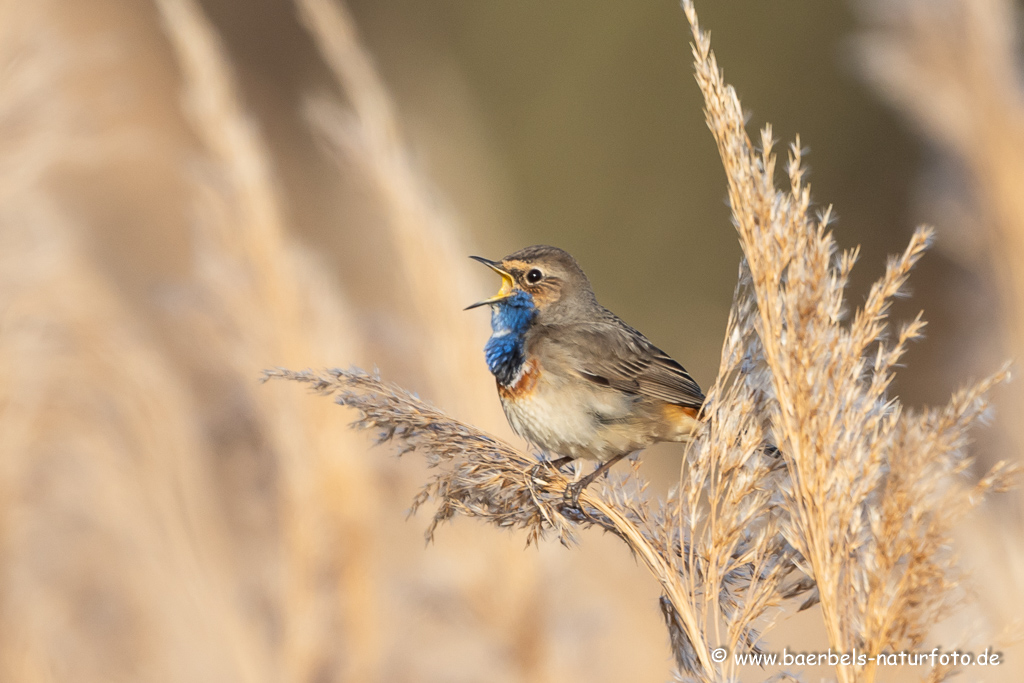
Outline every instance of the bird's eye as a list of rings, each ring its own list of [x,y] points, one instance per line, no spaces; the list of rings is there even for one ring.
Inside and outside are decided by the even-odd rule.
[[[543,276],[542,272],[538,269],[535,268],[527,272],[526,278],[527,282],[531,284],[535,284],[541,280]]]

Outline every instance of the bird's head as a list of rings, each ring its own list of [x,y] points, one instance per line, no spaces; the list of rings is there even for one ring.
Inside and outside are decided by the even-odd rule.
[[[543,322],[566,322],[585,312],[588,307],[595,304],[594,296],[588,279],[574,258],[563,250],[551,246],[537,245],[520,250],[499,261],[494,261],[476,256],[470,257],[490,267],[502,277],[502,285],[497,295],[471,305],[467,309],[489,304],[500,309],[523,307],[537,310],[536,314]]]

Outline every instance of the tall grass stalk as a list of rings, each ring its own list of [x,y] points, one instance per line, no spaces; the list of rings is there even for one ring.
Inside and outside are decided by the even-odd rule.
[[[209,447],[191,421],[195,408],[170,364],[135,321],[75,236],[77,227],[60,210],[44,180],[77,144],[65,83],[69,58],[56,36],[38,28],[44,6],[0,2],[0,130],[6,154],[0,168],[0,465],[0,641],[0,679],[24,681],[113,681],[217,678],[226,681],[260,681],[265,654],[253,643],[230,598],[231,575],[222,554],[226,530],[219,524],[204,463]]]
[[[380,287],[395,289],[391,304],[402,318],[408,339],[403,341],[423,383],[422,390],[463,418],[490,428],[505,427],[494,402],[490,377],[478,358],[484,323],[480,317],[465,314],[455,301],[471,302],[485,286],[480,269],[466,257],[470,253],[467,240],[422,171],[416,166],[391,97],[358,34],[357,28],[345,5],[335,0],[295,0],[298,14],[335,79],[346,105],[324,95],[307,98],[303,108],[308,122],[339,170],[364,177],[376,192],[385,219],[381,227],[388,244]],[[491,640],[499,642],[523,678],[539,681],[549,675],[548,648],[536,625],[545,599],[538,559],[494,538],[476,532],[478,547],[489,549],[490,563],[515,581],[503,580],[499,589],[492,570],[485,576],[464,579],[461,591],[468,596],[483,592],[502,599],[489,598],[486,608],[476,608]],[[452,656],[461,656],[458,647],[451,643]]]
[[[191,0],[156,0],[184,77],[186,110],[210,162],[197,190],[201,209],[196,250],[201,306],[188,331],[218,349],[217,356],[231,360],[219,399],[228,398],[246,407],[234,419],[253,425],[270,446],[280,480],[275,508],[281,528],[280,547],[265,559],[282,565],[267,575],[268,583],[256,589],[271,599],[285,635],[277,670],[283,680],[310,680],[321,674],[353,680],[373,680],[380,665],[380,636],[375,615],[377,569],[369,546],[376,506],[371,464],[357,457],[361,445],[326,412],[298,405],[280,392],[253,392],[251,381],[267,358],[304,365],[358,352],[359,341],[341,299],[317,262],[288,238],[285,215],[265,145],[241,104],[234,76],[217,36],[197,4]],[[259,446],[254,448],[248,466],[258,468]],[[337,560],[338,543],[346,548],[345,561]],[[285,577],[281,585],[272,577],[279,572]]]
[[[970,268],[987,287],[977,298],[1000,312],[994,324],[971,328],[973,365],[992,355],[1009,353],[1019,360],[1024,354],[1024,195],[1019,191],[1024,178],[1024,91],[1020,61],[1020,7],[1007,0],[947,0],[935,3],[901,0],[882,8],[868,2],[863,5],[870,29],[860,38],[858,55],[868,81],[940,152],[946,168],[953,168],[967,187],[951,201],[937,193],[923,198],[923,207],[943,206],[945,218],[939,232],[950,246],[946,253]],[[1024,497],[1019,493],[991,512],[987,522],[968,533],[974,562],[984,574],[977,589],[990,615],[998,615],[990,627],[996,629],[1015,622],[1019,632],[1024,594],[1019,588],[1024,577]],[[1020,454],[1024,448],[1024,428],[1019,420],[1003,420],[997,428],[1003,438],[995,441],[999,450]],[[1001,392],[1007,414],[1020,414],[1024,407],[1024,392],[1017,382]],[[972,357],[960,361],[972,368]],[[1017,632],[1018,645],[1024,638]]]
[[[342,168],[353,164],[364,171],[380,195],[387,218],[384,226],[394,255],[391,276],[403,282],[403,299],[412,306],[414,318],[410,326],[423,338],[418,347],[420,363],[434,394],[440,400],[477,420],[487,419],[479,407],[487,404],[490,389],[479,364],[472,361],[478,356],[479,318],[464,315],[458,306],[438,306],[438,301],[471,301],[483,286],[481,274],[466,257],[466,243],[453,219],[414,162],[403,137],[395,106],[361,41],[346,7],[335,0],[295,0],[301,17],[350,105],[346,108],[324,96],[309,98],[304,107],[308,120]]]
[[[889,305],[927,244],[931,231],[918,229],[903,256],[890,262],[884,277],[873,286],[863,307],[845,325],[843,293],[857,252],[839,254],[828,228],[828,211],[816,219],[809,216],[810,192],[803,182],[799,141],[792,147],[788,167],[788,192],[775,189],[771,128],[762,130],[760,151],[749,141],[739,100],[721,76],[707,36],[699,30],[693,5],[683,4],[693,27],[697,80],[705,99],[707,119],[726,170],[733,217],[749,268],[758,305],[758,328],[776,399],[772,409],[772,434],[786,461],[791,483],[782,492],[789,518],[784,533],[800,554],[805,572],[815,580],[831,646],[844,653],[859,647],[874,656],[884,649],[918,645],[936,618],[947,614],[955,569],[948,548],[952,512],[971,505],[991,483],[984,478],[976,491],[950,485],[950,479],[967,465],[963,451],[967,426],[984,411],[986,391],[1006,373],[1001,373],[955,396],[946,409],[911,413],[886,394],[894,368],[909,341],[919,336],[923,325],[920,317],[902,327],[892,343],[885,343]],[[840,681],[873,680],[873,667],[838,666]]]

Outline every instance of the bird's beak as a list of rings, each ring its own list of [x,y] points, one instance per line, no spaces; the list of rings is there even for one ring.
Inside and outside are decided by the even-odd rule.
[[[494,261],[478,256],[471,256],[470,258],[480,262],[489,267],[502,277],[502,284],[499,292],[495,295],[489,298],[473,304],[467,307],[463,310],[469,310],[481,306],[498,302],[507,298],[513,294],[515,282],[513,276],[509,273],[501,268],[499,262]]]

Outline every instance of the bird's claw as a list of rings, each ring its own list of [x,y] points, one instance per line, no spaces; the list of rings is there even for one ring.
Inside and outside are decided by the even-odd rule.
[[[572,482],[567,485],[563,493],[563,507],[576,510],[580,510],[579,503],[579,497],[582,491],[581,482]]]
[[[564,503],[559,509],[560,514],[567,519],[579,523],[583,523],[592,521],[582,509],[578,507],[571,507],[568,503]]]

